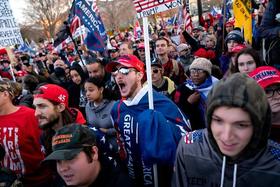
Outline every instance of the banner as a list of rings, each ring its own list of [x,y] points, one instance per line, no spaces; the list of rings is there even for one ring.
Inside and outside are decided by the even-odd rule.
[[[251,6],[251,1],[249,0],[234,0],[233,5],[233,10],[235,18],[235,27],[239,27],[244,30],[244,38],[246,42],[252,44],[252,25]]]
[[[178,7],[183,5],[183,0],[133,0],[134,6],[136,10],[138,19],[139,18],[146,17],[154,14],[168,10],[174,8]]]
[[[20,31],[20,29],[17,24],[14,17],[8,0],[1,0],[0,3],[0,47],[7,47],[12,46],[16,44],[20,44],[24,42],[23,41]]]

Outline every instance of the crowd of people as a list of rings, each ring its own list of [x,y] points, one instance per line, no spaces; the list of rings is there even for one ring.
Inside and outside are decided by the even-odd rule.
[[[226,22],[223,30],[217,20],[206,25],[194,27],[191,31],[179,26],[157,29],[150,36],[150,46],[153,105],[154,109],[149,109],[149,103],[145,49],[143,37],[133,38],[130,32],[119,32],[111,36],[105,52],[88,51],[83,45],[75,46],[70,43],[58,52],[51,44],[38,49],[36,55],[14,50],[15,59],[11,60],[5,53],[0,58],[0,185],[9,186],[47,187],[54,186],[212,186],[279,186],[280,168],[280,141],[280,62],[277,58],[280,47],[280,5],[278,0],[271,0],[262,2],[261,8],[266,10],[258,14],[257,34],[250,45],[245,40],[241,28],[235,28],[232,20]],[[179,35],[180,41],[174,41],[175,35]]]

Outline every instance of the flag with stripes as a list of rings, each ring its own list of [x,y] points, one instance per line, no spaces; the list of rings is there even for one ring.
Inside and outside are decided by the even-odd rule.
[[[185,28],[188,32],[192,32],[193,27],[192,25],[192,21],[190,13],[189,4],[189,0],[185,0],[183,6],[183,15]]]
[[[106,46],[105,47],[105,43],[107,40],[107,34],[103,23],[98,13],[99,12],[95,0],[74,0],[72,6],[74,11],[72,11],[72,15],[68,17],[76,16],[80,18],[81,24],[83,24],[87,32],[86,36],[84,40],[85,43],[88,49],[94,50],[97,51],[104,51]]]

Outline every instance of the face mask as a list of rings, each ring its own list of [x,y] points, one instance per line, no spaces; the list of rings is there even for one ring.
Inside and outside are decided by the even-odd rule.
[[[65,76],[65,72],[63,68],[59,67],[58,67],[54,69],[54,72],[56,76]]]

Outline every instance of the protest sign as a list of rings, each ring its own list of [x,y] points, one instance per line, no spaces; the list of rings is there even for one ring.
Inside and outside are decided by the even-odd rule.
[[[140,18],[145,17],[161,12],[174,8],[178,7],[183,5],[183,0],[133,0],[134,5],[137,13],[137,17]]]
[[[12,11],[10,7],[9,0],[1,0],[0,3],[0,47],[5,47],[12,46],[16,44],[20,44],[24,42],[23,41],[20,31],[20,29],[17,24],[13,15]]]

